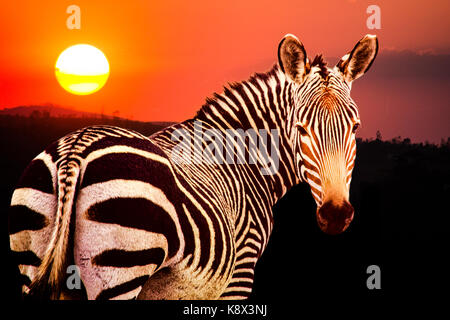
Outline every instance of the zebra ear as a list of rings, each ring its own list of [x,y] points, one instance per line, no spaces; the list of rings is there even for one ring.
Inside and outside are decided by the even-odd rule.
[[[298,83],[302,83],[308,68],[307,63],[307,56],[303,44],[294,36],[288,33],[281,41],[278,48],[278,54],[279,64],[283,72],[293,81]]]
[[[338,63],[336,66],[342,74],[345,80],[349,83],[361,77],[364,73],[368,71],[372,64],[377,54],[378,50],[378,41],[376,36],[368,34],[359,41],[350,53],[346,54]]]

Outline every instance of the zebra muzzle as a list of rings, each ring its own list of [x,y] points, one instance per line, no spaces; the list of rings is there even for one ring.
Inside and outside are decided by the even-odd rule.
[[[347,201],[342,202],[341,204],[331,201],[327,201],[319,208],[316,214],[317,220],[319,226],[322,231],[328,234],[335,235],[341,233],[347,229],[353,218],[354,214],[354,209],[352,205]]]

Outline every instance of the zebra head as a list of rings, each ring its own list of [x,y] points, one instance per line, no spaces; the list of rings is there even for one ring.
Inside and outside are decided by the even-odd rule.
[[[376,56],[378,48],[377,36],[367,35],[358,42],[351,52],[345,55],[333,69],[327,68],[321,56],[317,56],[312,62],[308,59],[303,45],[295,36],[286,35],[280,43],[278,55],[280,67],[291,87],[292,98],[290,102],[293,112],[290,120],[292,146],[295,154],[297,175],[299,179],[309,184],[318,208],[316,214],[318,224],[321,230],[329,234],[337,234],[343,232],[348,227],[354,216],[354,210],[349,201],[349,192],[351,177],[356,155],[356,143],[355,134],[360,122],[357,106],[350,96],[350,91],[352,82],[363,75],[370,67]]]

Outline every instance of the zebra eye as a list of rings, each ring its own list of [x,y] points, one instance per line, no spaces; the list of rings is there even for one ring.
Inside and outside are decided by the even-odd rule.
[[[307,135],[307,131],[306,130],[302,125],[298,124],[296,126],[302,136]]]
[[[359,123],[355,123],[352,130],[354,134],[356,132],[360,125]]]

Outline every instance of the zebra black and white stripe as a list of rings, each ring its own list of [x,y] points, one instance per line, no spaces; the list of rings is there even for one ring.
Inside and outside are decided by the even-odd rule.
[[[378,45],[375,36],[365,36],[333,69],[327,68],[321,56],[309,62],[303,46],[294,36],[287,35],[279,45],[279,64],[266,73],[256,74],[246,81],[232,84],[206,102],[194,118],[167,128],[149,137],[130,130],[107,126],[97,126],[81,129],[55,142],[33,160],[23,174],[12,197],[10,215],[10,232],[11,248],[24,278],[23,291],[28,295],[55,298],[72,298],[72,292],[65,286],[66,268],[73,264],[78,266],[86,297],[92,299],[233,299],[249,297],[252,288],[255,264],[267,245],[273,225],[272,206],[294,185],[303,181],[309,183],[318,207],[317,220],[323,231],[334,234],[346,229],[353,216],[353,209],[348,201],[349,188],[355,157],[355,130],[360,121],[356,105],[350,97],[351,82],[367,71],[376,56]],[[238,163],[230,163],[229,159],[238,159],[238,148],[225,149],[220,164],[193,161],[173,152],[180,142],[173,138],[175,132],[181,131],[195,136],[198,123],[205,129],[214,129],[226,136],[229,129],[278,131],[279,141],[264,142],[280,161],[274,174],[261,174],[261,168],[271,166],[259,158]],[[189,146],[195,151],[205,150],[212,141],[202,140]],[[248,137],[240,141],[245,147],[252,138]],[[245,153],[252,156],[248,146]],[[232,140],[236,147],[240,142]]]

